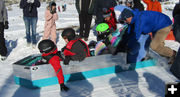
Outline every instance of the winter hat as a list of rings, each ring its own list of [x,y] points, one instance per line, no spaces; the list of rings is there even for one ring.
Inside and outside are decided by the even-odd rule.
[[[52,2],[49,2],[49,7],[56,6],[56,3],[54,1],[50,1]]]
[[[110,17],[111,15],[111,11],[106,8],[104,8],[102,9],[103,13],[103,18]]]
[[[75,31],[75,30],[71,28],[67,28],[62,32],[61,36],[64,38],[67,38],[69,42],[70,41],[72,40],[75,39],[76,36]]]
[[[130,17],[134,16],[131,10],[130,10],[126,8],[122,11],[122,12],[120,16],[120,19],[118,20],[125,20]]]

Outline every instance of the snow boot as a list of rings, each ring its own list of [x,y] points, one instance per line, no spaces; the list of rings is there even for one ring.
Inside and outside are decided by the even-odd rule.
[[[66,92],[70,89],[68,87],[64,85],[64,83],[63,83],[61,84],[60,85],[60,91],[64,91]]]

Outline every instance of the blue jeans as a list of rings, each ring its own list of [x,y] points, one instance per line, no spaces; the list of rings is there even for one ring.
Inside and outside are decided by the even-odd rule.
[[[27,43],[37,44],[36,43],[36,27],[38,18],[36,17],[23,17],[25,25],[26,31],[26,35]],[[30,27],[32,32],[31,34],[30,32]]]
[[[127,63],[133,63],[140,62],[146,55],[149,50],[149,47],[151,40],[150,36],[147,34],[145,35],[141,34],[141,35],[138,41],[137,41],[133,39],[128,42],[130,42],[128,46],[131,50],[130,51],[129,53],[128,51],[127,58]]]

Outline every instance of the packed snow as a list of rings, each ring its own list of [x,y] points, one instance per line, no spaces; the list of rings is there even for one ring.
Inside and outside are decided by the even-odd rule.
[[[138,69],[134,71],[128,71],[115,74],[111,74],[79,81],[71,82],[67,83],[67,85],[71,90],[67,92],[60,92],[59,85],[55,85],[44,87],[40,89],[28,89],[15,84],[13,77],[13,71],[12,64],[17,61],[29,55],[39,53],[37,46],[34,50],[32,47],[27,47],[26,43],[25,32],[25,27],[24,25],[22,9],[19,8],[19,5],[15,4],[16,5],[12,5],[12,11],[8,11],[9,23],[9,29],[5,31],[6,45],[8,49],[8,56],[6,60],[0,62],[0,97],[59,97],[144,97],[163,97],[165,94],[165,84],[167,83],[180,81],[173,76],[169,70],[169,66],[166,64],[163,65],[157,64],[157,66],[149,67],[141,69]],[[67,11],[63,12],[58,12],[59,20],[56,22],[57,28],[62,28],[75,26],[79,26],[78,15],[74,4],[68,3],[70,0],[66,2],[57,2],[57,5],[62,5],[62,3],[67,3]],[[39,40],[41,40],[43,34],[44,26],[44,15],[46,8],[47,4],[43,2],[38,10],[37,38]],[[175,3],[179,0],[169,0],[173,2],[169,4],[162,3],[163,12],[172,18],[172,10],[168,8],[174,8]],[[65,44],[64,40],[61,37],[61,31],[57,31],[58,36],[57,40],[57,44],[59,51]],[[170,47],[175,50],[178,50],[179,46],[179,43],[172,41],[166,41],[165,45]],[[95,37],[91,29],[90,36],[88,42],[96,39],[96,35]],[[92,25],[95,23],[93,19]]]

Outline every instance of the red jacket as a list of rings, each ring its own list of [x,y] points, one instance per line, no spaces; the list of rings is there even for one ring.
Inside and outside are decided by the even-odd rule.
[[[65,56],[71,56],[72,60],[76,61],[80,61],[84,59],[85,57],[89,57],[90,55],[89,49],[87,45],[83,40],[79,39],[74,39],[76,40],[71,40],[71,41],[67,43],[66,47],[63,53],[64,53]]]
[[[154,1],[148,0],[143,0],[145,4],[146,2],[147,6],[147,10],[152,11],[162,12],[162,10],[160,2],[158,0]]]
[[[51,65],[54,69],[56,73],[56,75],[58,79],[59,84],[65,83],[64,82],[64,78],[62,68],[60,64],[60,61],[62,61],[59,56],[55,55],[53,56],[51,56],[53,57],[49,59],[49,64],[51,64]],[[52,52],[44,54],[42,54],[43,57],[50,56],[52,54],[56,54],[57,53],[57,49],[55,50],[52,51]]]
[[[111,13],[110,20],[104,22],[108,24],[110,29],[113,28],[115,31],[117,28],[116,22],[117,23],[115,14],[113,6],[112,8],[109,8],[109,10]]]

